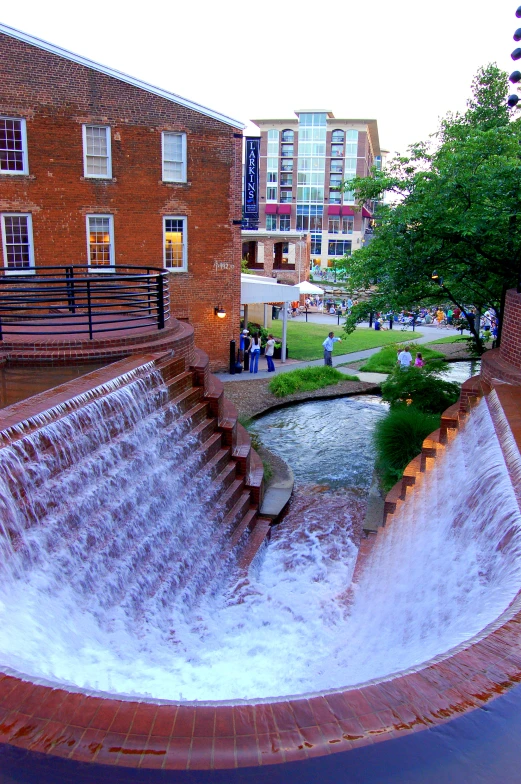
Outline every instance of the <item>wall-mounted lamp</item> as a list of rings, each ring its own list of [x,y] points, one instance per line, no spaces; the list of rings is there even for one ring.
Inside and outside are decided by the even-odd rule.
[[[223,319],[227,316],[226,311],[220,304],[219,306],[214,308],[214,312],[217,317],[221,319]]]

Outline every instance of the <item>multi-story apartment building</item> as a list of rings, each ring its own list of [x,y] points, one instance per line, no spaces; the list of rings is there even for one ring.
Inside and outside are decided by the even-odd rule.
[[[311,263],[322,268],[334,267],[336,260],[362,246],[373,215],[367,207],[355,208],[353,193],[340,191],[341,183],[356,176],[370,176],[372,167],[381,165],[381,153],[376,120],[352,119],[338,119],[329,111],[298,111],[292,119],[253,120],[261,131],[259,182],[259,233],[269,232],[271,236],[290,232],[309,233],[311,237]],[[259,266],[258,256],[255,267]]]

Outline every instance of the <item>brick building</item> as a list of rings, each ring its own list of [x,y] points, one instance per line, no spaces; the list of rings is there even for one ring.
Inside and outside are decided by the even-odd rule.
[[[372,215],[368,208],[355,209],[353,193],[343,193],[338,189],[342,182],[357,176],[369,176],[373,166],[381,165],[381,151],[376,120],[338,119],[329,111],[317,112],[297,112],[292,119],[254,120],[261,133],[259,174],[260,208],[259,241],[264,231],[270,235],[288,258],[289,246],[286,233],[309,233],[311,240],[311,265],[323,268],[334,267],[335,261],[362,246],[369,235]],[[266,251],[261,260],[251,245],[249,251],[255,270],[264,265]]]
[[[227,365],[229,340],[234,337],[239,323],[241,240],[241,157],[243,124],[223,115],[0,24],[0,211],[2,234],[2,261],[5,275],[29,274],[34,267],[80,265],[110,274],[115,265],[168,267],[172,315],[194,325],[196,344],[209,354],[213,370]],[[225,308],[228,318],[215,318],[216,306]]]

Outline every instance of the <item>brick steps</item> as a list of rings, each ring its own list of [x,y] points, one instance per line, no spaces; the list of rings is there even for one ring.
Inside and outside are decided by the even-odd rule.
[[[271,521],[265,518],[258,518],[256,523],[245,547],[239,559],[239,568],[244,570],[248,569],[263,543],[268,540],[271,527]]]

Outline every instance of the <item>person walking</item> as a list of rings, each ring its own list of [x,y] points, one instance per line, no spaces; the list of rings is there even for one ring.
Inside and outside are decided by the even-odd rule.
[[[249,348],[250,356],[250,363],[249,372],[256,374],[258,371],[258,365],[261,347],[261,341],[258,332],[253,335]]]
[[[267,372],[275,372],[275,367],[273,357],[274,354],[275,340],[272,334],[269,334],[265,349],[265,355],[267,362]]]
[[[339,342],[342,340],[339,338],[334,336],[334,332],[329,332],[328,337],[324,340],[323,344],[324,352],[324,365],[328,366],[332,366],[332,357],[333,347],[335,342]]]

